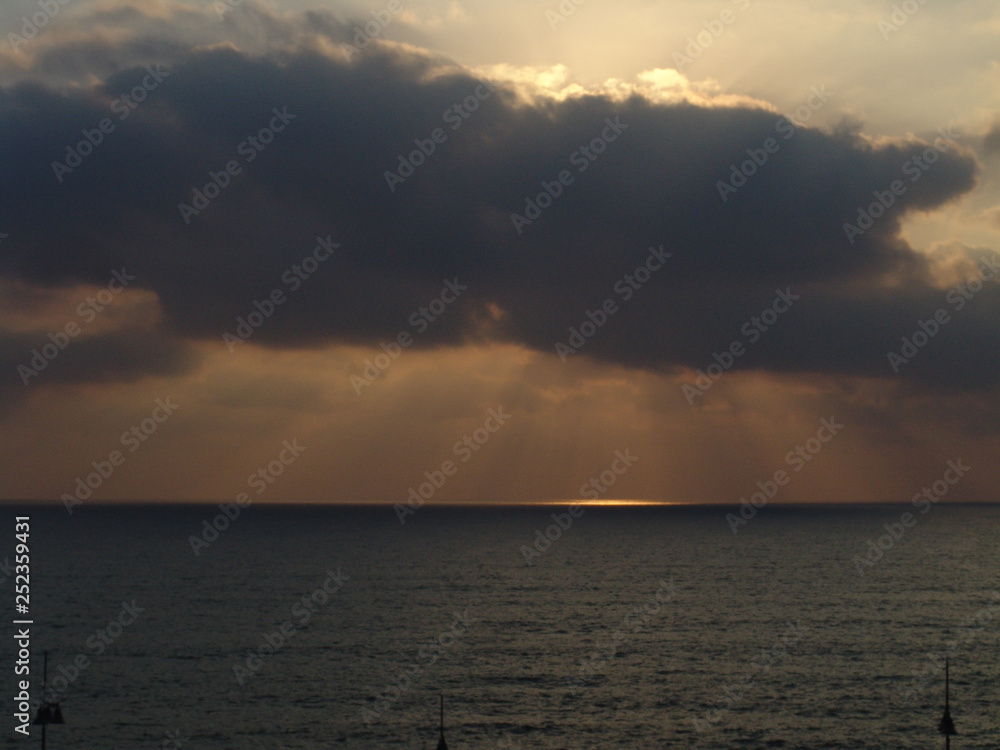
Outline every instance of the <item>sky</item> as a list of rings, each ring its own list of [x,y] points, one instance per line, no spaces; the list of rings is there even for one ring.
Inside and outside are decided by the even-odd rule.
[[[428,503],[627,499],[679,503],[800,502],[908,502],[927,487],[935,502],[996,500],[1000,435],[1000,186],[1000,7],[981,0],[798,2],[776,0],[427,2],[10,0],[0,12],[0,437],[2,498],[60,502],[72,513],[97,500]]]

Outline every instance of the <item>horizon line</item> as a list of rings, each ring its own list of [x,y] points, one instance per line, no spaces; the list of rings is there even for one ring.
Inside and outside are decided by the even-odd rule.
[[[713,507],[718,508],[741,507],[740,500],[714,501],[681,501],[618,498],[596,499],[551,499],[520,501],[428,500],[414,510],[429,508],[507,508],[530,507],[570,507],[578,505],[586,508],[667,507]],[[253,506],[276,507],[311,507],[315,506],[369,508],[402,506],[410,507],[405,500],[351,501],[307,500],[260,500],[240,506],[243,511]],[[215,506],[235,503],[230,499],[111,499],[81,501],[78,507],[135,506]],[[912,506],[911,500],[779,501],[772,500],[758,507],[757,511],[772,507],[855,507]],[[23,506],[58,507],[63,503],[60,499],[30,499],[0,498],[0,506]],[[1000,506],[1000,500],[963,500],[959,501],[940,501],[937,505],[964,506]]]

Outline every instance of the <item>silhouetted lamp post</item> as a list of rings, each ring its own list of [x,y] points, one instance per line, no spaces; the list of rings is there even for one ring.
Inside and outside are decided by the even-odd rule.
[[[439,736],[439,740],[436,750],[448,750],[447,745],[445,741],[444,734],[443,709],[443,693],[440,697],[440,713]]]
[[[48,724],[65,724],[59,702],[48,702],[44,698],[47,681],[47,651],[44,651],[43,665],[42,702],[33,723],[35,725],[41,725],[41,744],[42,750],[46,750],[46,728]]]
[[[957,734],[953,720],[950,714],[949,697],[949,663],[946,657],[946,696],[944,713],[939,723],[939,732],[945,736],[945,746],[946,750],[950,750],[950,737]]]

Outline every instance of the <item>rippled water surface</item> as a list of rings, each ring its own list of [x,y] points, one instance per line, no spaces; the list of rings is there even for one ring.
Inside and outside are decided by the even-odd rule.
[[[196,557],[188,540],[218,508],[187,506],[147,508],[79,507],[71,518],[61,509],[32,509],[34,653],[49,649],[49,679],[59,693],[67,725],[49,728],[49,749],[168,748],[168,731],[186,748],[421,748],[436,743],[438,694],[444,692],[449,748],[927,748],[944,746],[936,731],[944,697],[940,656],[951,653],[953,714],[960,733],[953,748],[995,748],[998,743],[1000,597],[997,550],[1000,508],[934,506],[894,541],[882,525],[896,523],[907,507],[812,509],[766,507],[734,536],[720,509],[590,507],[528,564],[524,553],[564,509],[421,509],[402,526],[390,507],[345,509],[250,507]],[[8,707],[14,694],[11,638],[0,648]],[[139,616],[125,627],[109,626],[133,600]],[[37,747],[37,727],[29,743],[8,730],[8,747]],[[860,561],[878,541],[888,548],[872,565]],[[5,508],[9,528],[3,554],[12,552],[14,508]],[[70,667],[80,653],[89,663],[77,676]],[[10,601],[13,581],[2,583]]]

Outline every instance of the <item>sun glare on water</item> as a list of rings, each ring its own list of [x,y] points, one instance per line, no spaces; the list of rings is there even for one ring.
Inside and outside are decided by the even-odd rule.
[[[541,505],[568,506],[573,505],[590,506],[663,506],[684,505],[681,503],[668,501],[654,500],[618,499],[603,498],[598,500],[588,499],[549,501],[537,503]]]

